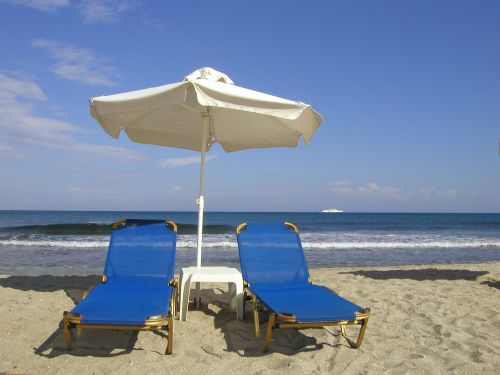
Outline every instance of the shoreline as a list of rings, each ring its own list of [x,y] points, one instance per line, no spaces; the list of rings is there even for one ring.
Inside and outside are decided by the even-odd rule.
[[[164,335],[150,332],[85,331],[81,339],[76,342],[72,352],[66,352],[61,326],[62,311],[71,309],[82,297],[84,291],[99,282],[99,276],[0,276],[0,373],[46,374],[87,373],[147,374],[160,372],[186,374],[226,373],[240,371],[252,374],[265,373],[273,374],[336,373],[357,374],[361,372],[396,374],[406,373],[419,374],[493,374],[500,365],[500,345],[496,339],[500,324],[499,310],[500,262],[364,267],[312,268],[311,275],[314,283],[329,287],[358,305],[371,308],[372,312],[364,342],[360,349],[351,349],[332,329],[276,330],[269,354],[262,353],[262,341],[255,338],[250,308],[246,313],[244,321],[237,321],[230,310],[226,284],[202,284],[202,305],[200,310],[189,310],[187,322],[175,321],[174,354],[170,356],[163,355],[166,343]]]
[[[473,250],[463,249],[378,249],[372,250],[358,249],[348,250],[340,249],[330,250],[318,249],[314,250],[304,249],[309,269],[335,268],[333,269],[352,268],[416,267],[423,266],[442,266],[464,264],[484,264],[500,262],[500,249],[478,249]],[[0,247],[0,258],[4,260],[0,264],[0,275],[36,276],[47,275],[67,276],[72,275],[79,276],[100,275],[103,271],[107,250],[67,250],[59,248],[40,250],[36,248],[19,250],[5,250]],[[237,248],[214,248],[203,252],[203,266],[213,266],[240,267]],[[196,248],[184,249],[180,248],[176,253],[176,272],[179,273],[181,268],[195,265],[193,260],[196,256]]]

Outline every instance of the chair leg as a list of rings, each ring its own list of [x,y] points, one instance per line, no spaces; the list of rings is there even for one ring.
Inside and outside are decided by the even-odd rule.
[[[167,318],[168,325],[167,342],[166,354],[172,354],[173,350],[173,344],[174,328],[174,324],[172,314],[170,314]]]
[[[243,319],[244,319],[246,312],[247,308],[246,306],[247,302],[248,302],[252,300],[253,302],[253,299],[251,295],[247,294],[245,290],[243,292],[243,296],[242,309]]]
[[[63,317],[63,325],[65,340],[67,347],[67,348],[70,352],[72,350],[72,346],[73,338],[71,329],[69,321],[69,319],[67,316],[67,312],[64,312]]]
[[[252,297],[254,313],[254,318],[255,334],[257,338],[260,337],[260,328],[259,315],[257,307],[257,300],[255,296]]]
[[[342,335],[346,340],[352,348],[359,348],[361,345],[363,341],[368,322],[368,316],[367,318],[362,320],[361,327],[356,342],[352,341],[347,335],[345,330],[345,326],[341,325],[341,331]]]
[[[347,337],[347,334],[345,329],[345,325],[341,325],[340,327],[342,336],[345,337]]]
[[[272,313],[269,318],[268,322],[266,335],[265,340],[264,352],[266,352],[269,350],[270,344],[272,337],[274,325],[275,324],[276,314]]]
[[[178,294],[178,290],[176,287],[173,292],[173,294],[171,298],[171,313],[174,319],[177,315],[177,310]]]

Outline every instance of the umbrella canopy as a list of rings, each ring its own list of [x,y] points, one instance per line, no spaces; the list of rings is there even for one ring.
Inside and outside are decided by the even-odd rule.
[[[117,139],[122,128],[131,140],[138,143],[152,144],[187,149],[201,152],[200,187],[198,233],[198,254],[197,265],[201,267],[201,247],[203,220],[204,165],[206,153],[214,143],[218,143],[228,152],[254,148],[279,147],[296,147],[301,136],[307,144],[322,121],[321,117],[310,105],[300,102],[288,100],[236,86],[228,76],[211,68],[202,68],[185,77],[182,82],[107,96],[90,98],[90,113],[110,136]]]

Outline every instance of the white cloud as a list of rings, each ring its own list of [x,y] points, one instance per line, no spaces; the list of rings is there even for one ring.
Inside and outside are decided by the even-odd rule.
[[[421,188],[414,190],[407,190],[402,188],[390,186],[383,186],[374,182],[370,182],[365,185],[360,186],[356,186],[351,183],[347,184],[341,183],[339,184],[333,183],[328,184],[333,187],[333,192],[347,198],[360,199],[367,199],[365,198],[388,200],[396,201],[411,200],[422,201],[422,200],[445,199],[455,199],[459,194],[456,189],[439,189],[432,187]],[[353,185],[351,186],[344,186],[346,185]]]
[[[34,107],[37,102],[44,102],[48,100],[39,86],[32,82],[8,76],[4,74],[0,73],[0,102],[0,134],[19,137],[39,142],[51,142],[55,140],[61,142],[67,140],[67,136],[64,132],[76,131],[80,130],[76,126],[60,120],[38,116],[34,115]]]
[[[13,102],[16,97],[22,97],[32,99],[39,101],[44,101],[47,99],[45,95],[39,86],[34,83],[29,81],[7,76],[7,75],[0,73],[0,81],[2,89],[0,92],[0,101],[7,101],[9,100]]]
[[[373,182],[371,182],[364,186],[358,187],[358,191],[362,193],[371,192],[378,190],[379,190],[379,185]]]
[[[14,148],[9,145],[3,144],[0,143],[0,156],[15,158],[22,157],[22,155]]]
[[[9,145],[10,151],[12,151],[12,141],[19,141],[33,145],[79,153],[96,157],[112,157],[130,159],[139,159],[143,156],[133,151],[118,147],[80,142],[74,134],[83,133],[82,129],[75,125],[62,120],[38,115],[36,111],[37,104],[47,102],[47,98],[39,86],[29,80],[17,78],[0,73],[0,113],[0,143]]]
[[[428,199],[432,197],[436,192],[436,190],[435,188],[431,188],[427,187],[428,188],[422,188],[418,189],[418,192],[424,197]]]
[[[335,192],[342,195],[349,195],[353,193],[353,189],[346,187],[336,187],[334,188],[334,192]]]
[[[120,20],[121,15],[138,7],[138,1],[134,0],[81,0],[77,6],[78,9],[86,24],[105,23],[114,23]]]
[[[123,148],[121,147],[105,145],[84,143],[80,142],[70,142],[70,144],[63,145],[59,144],[46,145],[53,148],[57,148],[65,150],[69,150],[73,152],[78,152],[82,154],[86,154],[90,156],[94,156],[100,158],[110,158],[130,160],[138,160],[143,159],[143,156],[132,150]]]
[[[65,7],[70,4],[70,0],[3,0],[16,5],[21,5],[47,12],[53,11],[59,8]]]
[[[455,199],[458,195],[459,194],[458,190],[454,189],[448,189],[443,191],[442,192],[443,196],[449,199]]]
[[[178,185],[176,185],[170,188],[165,189],[165,192],[168,193],[180,193],[185,191],[186,190],[182,187]]]
[[[161,167],[177,167],[191,165],[200,163],[200,158],[199,156],[195,156],[193,157],[175,158],[165,159],[158,161],[157,164]],[[206,156],[205,161],[207,162],[216,158],[218,156],[214,155],[210,155]]]
[[[446,189],[440,190],[433,187],[426,187],[424,188],[418,189],[417,191],[423,198],[427,200],[444,199],[455,199],[458,195],[458,191],[455,189]]]
[[[134,13],[133,20],[149,28],[158,28],[164,25],[159,19],[155,18],[150,15],[146,6],[142,6],[143,0],[71,0],[0,0],[6,2],[16,5],[23,6],[46,12],[54,12],[62,8],[72,6],[81,16],[84,24],[90,25],[99,23],[112,24],[123,21],[127,13]]]
[[[32,46],[47,50],[56,63],[49,69],[55,74],[65,79],[82,83],[92,86],[112,86],[116,84],[114,80],[117,74],[114,68],[106,65],[106,62],[96,56],[92,50],[63,43],[53,40],[37,39],[32,41]]]
[[[0,153],[5,153],[13,151],[13,148],[9,146],[0,144]]]
[[[378,184],[374,182],[370,182],[363,186],[355,186],[353,182],[348,180],[340,180],[329,183],[328,185],[333,187],[333,191],[338,194],[346,196],[351,195],[361,195],[376,194],[396,197],[401,191],[401,189],[388,186],[382,187]]]

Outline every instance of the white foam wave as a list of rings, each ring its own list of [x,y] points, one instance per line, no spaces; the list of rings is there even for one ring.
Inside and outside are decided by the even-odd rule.
[[[468,239],[458,238],[456,239],[436,240],[392,241],[361,241],[357,240],[341,241],[323,241],[319,242],[307,241],[302,243],[303,247],[310,250],[319,249],[391,249],[414,248],[471,248],[500,247],[500,240],[496,239]],[[0,240],[0,245],[4,246],[21,247],[50,247],[80,249],[103,248],[108,248],[109,240],[36,240],[8,239],[6,240]],[[237,248],[237,242],[224,239],[206,239],[203,243],[203,248]],[[194,240],[188,239],[186,240],[181,239],[177,241],[177,247],[181,249],[195,249],[198,243]]]
[[[237,248],[237,245],[238,246],[236,241],[217,241],[213,242],[207,241],[203,241],[203,248]],[[189,240],[190,241],[177,241],[177,248],[197,248],[197,243],[198,242]]]
[[[372,249],[376,248],[381,249],[388,248],[386,249],[394,248],[392,249],[403,248],[467,248],[490,247],[500,247],[500,241],[478,240],[467,241],[433,241],[411,242],[400,242],[396,241],[392,242],[365,242],[361,241],[357,242],[302,242],[303,248],[314,249]]]
[[[0,240],[0,245],[7,246],[18,246],[29,247],[33,246],[40,247],[47,247],[70,248],[105,248],[109,245],[109,241],[97,241],[57,240],[24,240],[13,239],[9,240]]]

